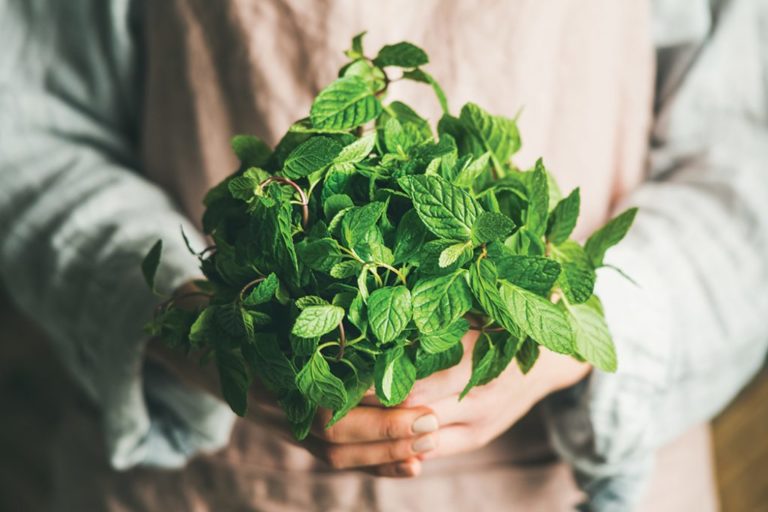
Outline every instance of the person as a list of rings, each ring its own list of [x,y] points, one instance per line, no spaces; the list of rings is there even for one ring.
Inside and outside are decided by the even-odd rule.
[[[54,510],[569,510],[578,503],[589,510],[716,510],[705,422],[724,407],[762,365],[768,344],[764,314],[768,309],[768,229],[767,44],[761,29],[768,20],[768,7],[759,0],[616,2],[610,0],[457,2],[248,0],[143,2],[139,0],[1,0],[0,19],[0,276],[16,304],[40,323],[96,410],[72,410],[62,426]],[[460,404],[454,398],[467,376],[468,361],[419,383],[403,407],[383,410],[369,399],[330,431],[315,430],[309,444],[292,444],[276,410],[255,388],[249,418],[238,421],[217,397],[205,371],[148,343],[140,329],[156,302],[140,279],[139,262],[156,238],[165,240],[165,255],[157,277],[161,290],[181,289],[200,274],[179,236],[180,224],[198,248],[205,244],[192,223],[200,219],[202,194],[237,166],[227,141],[235,133],[253,133],[273,144],[292,122],[305,115],[316,91],[332,80],[350,36],[367,28],[369,48],[406,39],[425,47],[432,58],[429,70],[442,82],[454,107],[471,100],[496,113],[511,115],[525,107],[520,123],[525,145],[515,159],[523,168],[542,154],[565,190],[581,185],[584,210],[576,234],[583,237],[626,204],[640,207],[635,227],[606,260],[631,275],[637,286],[607,269],[600,273],[597,289],[617,345],[620,371],[609,375],[548,352],[526,378],[512,366],[497,382],[473,390]],[[428,92],[402,86],[391,93],[436,116]]]

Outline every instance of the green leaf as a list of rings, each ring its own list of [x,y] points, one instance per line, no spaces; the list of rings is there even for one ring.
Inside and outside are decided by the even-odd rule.
[[[243,304],[247,306],[253,306],[265,303],[270,301],[274,295],[279,285],[279,281],[274,273],[270,273],[263,281],[254,286],[245,298]]]
[[[503,214],[494,212],[483,212],[477,219],[472,230],[472,238],[475,244],[481,244],[505,238],[515,230],[516,226],[512,219]]]
[[[363,43],[363,39],[367,32],[368,31],[364,31],[352,37],[351,48],[344,52],[346,56],[351,59],[359,59],[364,57]]]
[[[441,268],[445,268],[451,265],[455,262],[472,246],[471,242],[461,242],[456,244],[450,245],[441,252],[439,258],[438,263]]]
[[[347,396],[347,400],[343,406],[335,411],[331,419],[324,428],[329,428],[339,421],[355,407],[359,404],[365,394],[374,384],[374,374],[372,366],[355,364],[356,372],[348,375],[344,380],[344,384]]]
[[[211,307],[207,307],[201,311],[190,328],[188,338],[195,345],[199,345],[209,340],[210,337],[215,328],[215,324],[214,320],[215,314],[215,309]]]
[[[291,426],[292,431],[296,439],[300,441],[306,438],[311,429],[317,406],[307,399],[296,389],[292,389],[277,401],[285,412],[286,417]]]
[[[464,398],[472,388],[487,380],[490,373],[493,367],[494,360],[496,356],[496,347],[490,342],[490,338],[485,333],[477,342],[473,350],[472,365],[472,371],[470,379],[461,393],[459,397],[460,400]]]
[[[326,167],[332,163],[342,150],[342,146],[332,138],[325,136],[315,136],[304,142],[291,152],[285,160],[284,167],[282,172],[285,177],[292,179],[296,179],[307,176]]]
[[[571,234],[576,224],[579,215],[580,203],[580,197],[579,188],[575,188],[566,198],[558,202],[550,215],[547,230],[547,238],[551,243],[558,245],[566,241]]]
[[[528,210],[526,224],[528,231],[538,237],[544,235],[547,225],[549,198],[547,172],[540,158],[536,163],[534,170],[526,173],[528,194]]]
[[[523,374],[527,374],[532,368],[539,356],[539,347],[537,343],[530,338],[526,338],[515,356],[520,370]]]
[[[487,152],[475,159],[470,161],[467,166],[463,167],[456,176],[453,181],[454,184],[460,187],[467,188],[471,188],[475,185],[482,174],[487,171],[491,154]]]
[[[342,238],[348,248],[353,248],[361,242],[366,241],[370,231],[374,228],[386,209],[386,203],[380,202],[372,202],[363,206],[354,208],[346,213],[342,221]]]
[[[314,270],[328,272],[341,260],[342,256],[337,241],[332,238],[323,238],[300,244],[297,246],[298,256],[305,265]]]
[[[252,200],[256,195],[258,187],[262,180],[255,168],[251,168],[242,175],[233,177],[228,183],[228,189],[233,198],[248,201]]]
[[[396,406],[406,398],[413,386],[416,376],[416,368],[402,346],[398,345],[386,351],[376,359],[374,374],[375,386],[378,399],[384,406]]]
[[[578,304],[587,301],[592,295],[596,279],[594,268],[582,247],[571,239],[558,246],[553,246],[551,251],[552,255],[561,265],[562,271],[557,281],[569,302]]]
[[[615,372],[617,368],[617,361],[615,349],[608,327],[603,316],[600,312],[600,305],[596,296],[586,303],[582,304],[565,305],[572,328],[577,352],[587,361],[597,368],[607,372]],[[589,304],[595,302],[599,304]]]
[[[561,271],[561,267],[558,262],[544,257],[515,255],[501,244],[493,244],[489,249],[489,256],[496,265],[499,278],[543,296],[548,296]]]
[[[356,260],[346,260],[332,266],[329,272],[331,276],[337,279],[345,279],[359,274],[362,269],[362,265]]]
[[[403,74],[403,78],[431,85],[444,114],[449,114],[449,109],[448,102],[445,94],[442,88],[436,80],[431,75],[420,69],[414,69],[410,70],[406,70]]]
[[[420,332],[428,334],[436,332],[450,325],[465,314],[472,306],[471,296],[463,276],[463,271],[456,271],[451,274],[432,278],[422,279],[416,282],[412,290],[413,320]]]
[[[431,354],[420,348],[416,351],[415,365],[417,369],[417,379],[423,379],[435,373],[457,365],[461,360],[464,352],[462,343],[457,343],[447,350],[436,354]]]
[[[291,331],[294,335],[305,338],[309,338],[321,336],[337,328],[345,314],[344,309],[337,306],[328,305],[318,306],[310,306],[303,309],[297,318]]]
[[[473,253],[471,244],[465,245],[466,249],[462,252],[457,260],[445,267],[439,267],[440,257],[444,250],[455,243],[449,240],[433,240],[424,244],[420,249],[417,256],[414,260],[418,265],[420,275],[444,275],[449,274],[462,267],[473,257]]]
[[[162,240],[157,240],[144,258],[141,265],[142,273],[147,284],[154,293],[155,291],[155,277],[160,261],[162,250]]]
[[[449,183],[439,176],[429,175],[407,176],[400,179],[399,184],[412,200],[415,208],[424,225],[433,233],[439,237],[455,240],[469,240],[472,233],[472,228],[482,211],[480,205],[468,194],[463,190]]]
[[[383,46],[373,62],[379,67],[395,66],[405,68],[414,68],[428,63],[428,56],[422,49],[408,42],[401,42],[396,44]]]
[[[568,320],[564,313],[547,299],[509,283],[502,281],[500,292],[502,298],[505,302],[512,317],[521,330],[538,342],[554,352],[566,354],[574,354],[574,336]]]
[[[371,89],[363,79],[355,76],[351,76],[338,79],[319,93],[312,105],[310,115],[313,126],[320,128],[347,129],[355,128],[377,117],[381,112],[381,104],[375,97]]]
[[[285,390],[294,388],[296,371],[292,364],[281,350],[275,335],[267,333],[259,333],[256,342],[242,347],[243,355],[253,371],[267,388],[274,393],[279,393]]]
[[[415,256],[423,245],[427,234],[427,230],[421,221],[415,209],[411,209],[404,214],[398,225],[395,236],[394,255],[394,263],[396,264],[408,262]]]
[[[419,338],[419,347],[429,354],[436,354],[451,349],[455,344],[460,343],[462,338],[467,332],[470,326],[468,321],[464,318],[460,318],[445,328],[428,334],[422,334]]]
[[[493,116],[474,103],[468,103],[462,108],[459,118],[462,124],[477,140],[482,149],[475,156],[479,156],[486,151],[490,151],[498,162],[502,164],[506,163],[510,158],[520,147],[520,138],[516,121],[500,116]]]
[[[247,398],[250,381],[243,356],[238,350],[229,350],[217,349],[215,353],[217,366],[222,393],[225,400],[233,411],[240,416],[244,416],[247,409]]]
[[[262,167],[266,165],[272,153],[268,145],[258,137],[250,135],[237,135],[231,139],[231,146],[241,163],[242,167]]]
[[[347,194],[334,194],[326,198],[323,204],[324,216],[329,220],[336,216],[340,211],[345,210],[354,206],[352,199]]]
[[[331,372],[329,364],[319,351],[314,353],[307,363],[296,376],[296,385],[304,396],[321,407],[332,409],[342,408],[347,399],[346,391],[343,382]]]
[[[373,333],[382,344],[395,340],[411,320],[412,312],[410,291],[404,286],[379,288],[371,293],[368,299],[368,321]]]
[[[637,208],[630,208],[614,218],[601,228],[592,234],[585,244],[584,250],[594,266],[597,267],[602,266],[605,253],[608,249],[621,241],[625,236],[629,230],[633,222],[637,212]]]
[[[296,307],[301,310],[311,306],[324,306],[329,305],[328,301],[318,296],[314,295],[308,295],[296,299],[295,304]]]
[[[333,162],[339,164],[346,163],[357,163],[365,159],[374,149],[376,142],[376,132],[370,132],[354,142],[344,147]]]
[[[498,288],[498,278],[496,269],[494,264],[486,259],[481,259],[470,267],[468,283],[472,293],[488,315],[499,324],[513,336],[520,337],[520,329],[515,320],[511,315],[504,300],[502,298]]]

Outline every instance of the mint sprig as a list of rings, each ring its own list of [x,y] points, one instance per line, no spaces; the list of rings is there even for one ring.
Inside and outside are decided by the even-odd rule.
[[[161,304],[146,330],[176,348],[207,352],[218,366],[223,394],[236,414],[246,414],[248,388],[256,378],[278,398],[297,438],[306,437],[318,406],[335,410],[331,424],[343,418],[372,386],[383,405],[394,406],[405,400],[415,381],[457,364],[463,355],[462,337],[470,330],[480,331],[472,356],[474,369],[463,394],[496,378],[514,359],[524,374],[533,367],[541,346],[585,360],[604,371],[616,371],[616,355],[599,300],[593,293],[597,268],[603,265],[604,253],[626,235],[637,210],[628,210],[594,233],[583,247],[570,238],[579,215],[580,199],[578,188],[563,198],[541,159],[531,170],[520,169],[510,160],[522,145],[516,119],[491,114],[472,102],[462,107],[457,117],[450,114],[447,98],[435,78],[423,69],[429,59],[424,51],[407,41],[383,47],[373,58],[366,57],[360,33],[345,54],[350,60],[314,100],[308,118],[296,122],[273,150],[255,136],[239,135],[231,141],[241,168],[206,194],[203,226],[215,244],[197,255],[207,281],[198,283],[211,301],[194,313],[177,308],[172,298]],[[386,103],[387,90],[400,78],[431,86],[444,113],[435,127],[402,102]],[[162,248],[158,241],[141,266],[149,286],[153,287]]]

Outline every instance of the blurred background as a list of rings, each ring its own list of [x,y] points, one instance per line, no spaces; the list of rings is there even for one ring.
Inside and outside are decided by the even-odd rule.
[[[0,512],[34,512],[45,510],[52,483],[51,453],[54,437],[62,434],[56,429],[63,415],[80,410],[88,414],[89,405],[82,399],[43,335],[32,323],[18,314],[0,288],[0,403],[3,412],[0,421]],[[768,368],[764,367],[755,379],[713,423],[717,479],[723,512],[758,512],[768,510]],[[93,444],[100,445],[102,438],[94,437]]]

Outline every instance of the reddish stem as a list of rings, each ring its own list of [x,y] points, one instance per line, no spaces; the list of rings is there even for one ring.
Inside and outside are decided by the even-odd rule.
[[[344,327],[343,322],[339,322],[338,329],[339,327],[339,338],[340,348],[339,353],[336,359],[338,362],[342,359],[344,354],[346,342],[346,336]]]
[[[239,294],[239,296],[241,303],[244,299],[243,296],[249,288],[265,280],[266,278],[262,276],[254,279],[246,284],[247,285],[244,285]]]
[[[155,316],[162,310],[166,308],[171,305],[178,300],[190,297],[197,296],[204,296],[210,298],[213,296],[209,293],[198,291],[194,292],[187,292],[170,298],[157,305],[155,308],[154,314]]]
[[[277,183],[290,186],[296,190],[301,200],[302,212],[302,224],[305,229],[307,227],[309,220],[308,198],[306,194],[300,186],[292,180],[278,176],[271,176],[260,183],[261,187],[266,186],[272,183]]]

